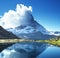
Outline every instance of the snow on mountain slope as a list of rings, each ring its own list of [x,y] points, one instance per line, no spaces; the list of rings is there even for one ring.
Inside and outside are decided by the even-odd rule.
[[[50,33],[50,35],[60,36],[60,32],[58,31],[49,31]]]

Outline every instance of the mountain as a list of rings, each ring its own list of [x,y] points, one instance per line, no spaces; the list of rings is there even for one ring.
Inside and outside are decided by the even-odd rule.
[[[18,37],[20,38],[31,39],[48,39],[54,37],[54,35],[50,35],[48,31],[41,25],[34,20],[32,16],[31,20],[29,19],[22,20],[22,23],[20,24],[21,25],[14,28],[12,28],[6,29],[6,30],[13,33],[14,34]],[[26,21],[25,22],[25,20],[26,20]],[[24,23],[23,24],[23,22],[24,22]]]
[[[7,18],[6,18],[6,15],[3,16],[3,18],[1,18],[0,23],[1,26],[6,30],[13,33],[13,34],[16,35],[17,37],[19,37],[19,38],[27,38],[28,39],[28,38],[31,38],[31,39],[48,39],[54,36],[53,35],[50,35],[50,32],[48,31],[40,24],[36,20],[35,21],[33,15],[32,15],[32,10],[31,10],[31,7],[30,8],[23,5],[21,3],[20,5],[17,5],[17,8],[16,11],[12,11],[12,12],[10,11],[8,13],[6,13],[7,14]],[[22,9],[25,9],[25,10],[22,10]],[[23,6],[24,6],[24,7]],[[19,8],[19,9],[18,8]],[[11,13],[10,13],[11,12]]]
[[[50,33],[50,35],[60,36],[60,31],[49,31]]]
[[[39,24],[35,21],[31,21],[31,24],[29,21],[30,24],[25,25],[25,23],[23,26],[23,24],[14,28],[11,28],[7,30],[11,32],[14,34],[18,37],[20,38],[33,39],[48,39],[54,37],[54,36],[49,34],[49,33],[43,26]],[[27,22],[26,21],[26,23],[27,23]]]
[[[3,37],[3,39],[7,38],[10,39],[8,38],[13,39],[11,38],[15,39],[13,38],[19,38],[17,36],[12,33],[5,30],[4,28],[0,26],[0,39],[2,39]]]

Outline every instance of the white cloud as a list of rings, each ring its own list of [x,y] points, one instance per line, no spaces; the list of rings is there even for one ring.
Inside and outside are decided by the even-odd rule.
[[[9,11],[4,13],[4,14],[0,19],[0,25],[6,29],[7,28],[13,28],[18,26],[22,24],[22,23],[25,24],[29,24],[25,22],[31,20],[32,16],[31,14],[32,10],[32,7],[30,6],[28,7],[22,4],[18,4],[17,3],[16,8],[15,10],[9,10]]]

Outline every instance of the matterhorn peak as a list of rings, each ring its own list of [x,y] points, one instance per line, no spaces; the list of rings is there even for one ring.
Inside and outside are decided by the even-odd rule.
[[[14,10],[10,10],[3,15],[0,19],[0,25],[5,29],[8,31],[9,31],[16,35],[17,37],[21,38],[25,37],[24,38],[26,37],[27,38],[36,36],[36,34],[38,34],[37,37],[36,38],[40,37],[40,35],[44,34],[48,34],[49,33],[44,27],[34,20],[34,18],[32,14],[32,7],[31,6],[27,7],[27,6],[21,4],[17,4],[16,9]],[[30,36],[30,34],[31,34],[31,35]]]

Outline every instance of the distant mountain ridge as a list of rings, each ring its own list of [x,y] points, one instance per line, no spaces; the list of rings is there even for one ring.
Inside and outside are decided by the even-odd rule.
[[[60,36],[60,31],[49,31],[51,35]]]

